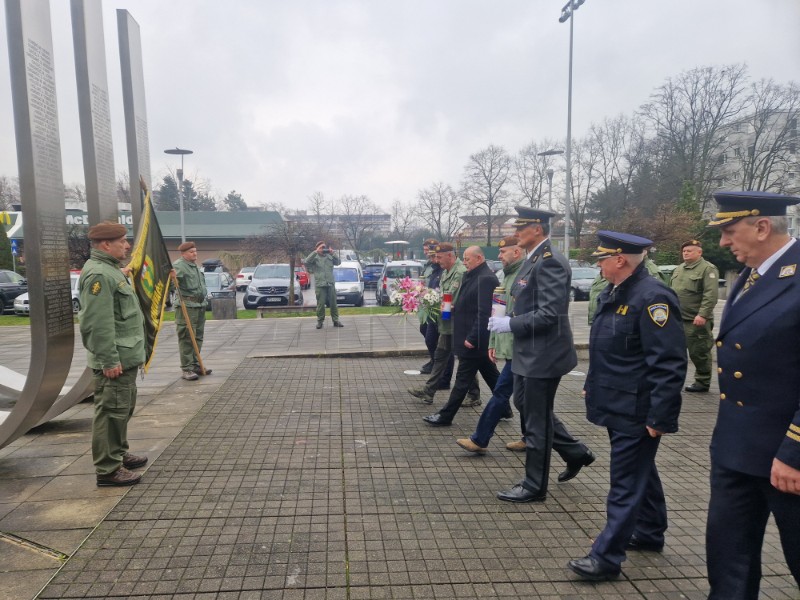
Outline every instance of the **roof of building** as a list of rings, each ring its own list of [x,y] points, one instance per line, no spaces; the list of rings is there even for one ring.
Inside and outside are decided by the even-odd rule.
[[[219,238],[239,238],[264,234],[266,226],[284,222],[281,216],[277,211],[234,211],[230,212],[216,211],[184,211],[184,226],[186,239]],[[164,238],[180,238],[180,211],[155,211]]]

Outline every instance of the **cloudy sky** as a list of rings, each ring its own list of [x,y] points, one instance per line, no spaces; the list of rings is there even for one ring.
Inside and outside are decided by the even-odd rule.
[[[194,150],[185,167],[187,177],[208,180],[218,195],[236,189],[250,205],[277,201],[291,207],[305,207],[308,195],[319,190],[329,197],[363,193],[387,209],[393,200],[414,201],[417,190],[439,180],[457,186],[469,155],[493,143],[514,153],[532,140],[566,137],[569,25],[557,22],[565,0],[195,0],[103,0],[116,170],[127,170],[115,8],[126,8],[141,26],[153,183],[179,164],[162,150],[177,146]],[[573,135],[579,138],[592,123],[622,113],[631,114],[665,78],[698,66],[747,63],[752,78],[773,78],[781,83],[800,80],[800,0],[589,0],[575,13]],[[51,0],[64,179],[67,184],[83,181],[69,6],[68,0]],[[17,176],[4,11],[0,20],[0,175]]]

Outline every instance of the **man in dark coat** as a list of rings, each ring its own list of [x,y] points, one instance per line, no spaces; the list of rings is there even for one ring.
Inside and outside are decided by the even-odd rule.
[[[663,489],[654,460],[662,434],[676,432],[687,363],[684,332],[676,293],[649,274],[644,263],[643,250],[652,245],[650,240],[629,234],[600,231],[600,245],[596,253],[603,277],[610,283],[599,296],[598,309],[590,331],[589,368],[584,389],[588,421],[607,428],[611,444],[610,489],[607,498],[607,523],[586,557],[569,561],[568,567],[584,579],[600,581],[616,578],[626,557],[626,549],[661,551],[667,526],[667,511]]]
[[[555,213],[517,205],[518,218],[515,223],[519,245],[526,250],[526,259],[519,271],[511,291],[514,301],[513,313],[504,317],[491,317],[490,330],[500,333],[511,331],[514,335],[512,369],[514,376],[514,402],[524,419],[526,454],[524,479],[509,490],[498,492],[498,499],[511,502],[537,502],[546,500],[550,463],[551,449],[555,449],[567,464],[567,468],[559,476],[560,483],[575,477],[582,467],[591,464],[596,458],[584,444],[573,437],[554,413],[554,400],[561,377],[577,366],[577,355],[574,347],[568,312],[571,272],[567,259],[552,247],[549,239],[550,219]]]
[[[706,539],[708,574],[711,600],[754,600],[759,597],[763,537],[770,513],[774,516],[788,568],[800,588],[800,272],[800,243],[788,234],[786,207],[800,203],[800,199],[767,192],[716,192],[719,212],[708,226],[721,228],[720,246],[729,248],[745,268],[731,290],[723,313],[716,343],[717,349],[720,397],[718,417],[711,441],[711,488]]]
[[[449,426],[475,380],[475,376],[479,372],[490,389],[494,389],[499,373],[495,363],[489,358],[488,351],[490,333],[487,326],[491,310],[493,290],[499,285],[497,278],[486,263],[482,250],[476,246],[470,246],[464,252],[464,264],[467,270],[462,279],[460,289],[452,309],[453,329],[452,349],[459,362],[454,386],[446,405],[437,413],[424,417],[423,420],[434,426]]]

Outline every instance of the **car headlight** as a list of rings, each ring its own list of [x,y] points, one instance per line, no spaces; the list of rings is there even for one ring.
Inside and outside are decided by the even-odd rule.
[[[257,287],[253,285],[249,285],[247,289],[248,293],[252,294],[256,294],[258,292]]]
[[[348,291],[352,293],[356,293],[359,292],[359,286],[355,285],[356,286],[351,286]]]

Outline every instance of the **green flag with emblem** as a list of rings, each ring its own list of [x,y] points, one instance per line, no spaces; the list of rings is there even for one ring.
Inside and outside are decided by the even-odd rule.
[[[163,320],[169,288],[169,280],[172,264],[152,205],[150,192],[142,180],[141,187],[144,198],[141,223],[129,266],[130,270],[130,277],[139,300],[144,315],[145,331],[145,347],[146,355],[144,369],[146,373],[154,353],[158,336]]]

